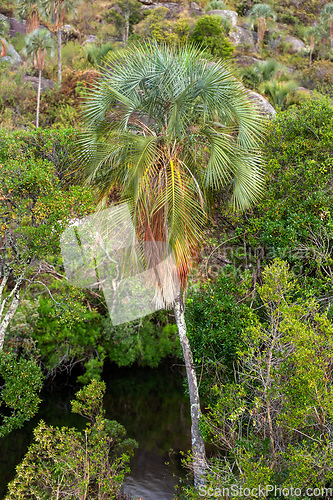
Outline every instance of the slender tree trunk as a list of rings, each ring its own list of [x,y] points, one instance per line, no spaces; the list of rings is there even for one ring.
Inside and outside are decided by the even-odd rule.
[[[15,313],[20,302],[19,290],[19,286],[16,291],[14,293],[12,302],[8,310],[0,324],[0,350],[4,349],[3,348],[5,333],[8,326]]]
[[[129,13],[126,13],[125,18],[125,42],[127,43],[129,36]]]
[[[194,476],[194,481],[195,487],[205,483],[206,458],[205,453],[205,445],[199,429],[199,420],[201,412],[200,407],[200,402],[196,374],[193,361],[192,353],[186,331],[186,327],[184,311],[184,306],[181,293],[180,292],[174,303],[174,312],[180,340],[183,352],[185,362],[189,391],[190,396],[191,418],[191,433],[193,460]]]
[[[39,69],[38,90],[37,97],[37,103],[36,120],[36,128],[40,127],[39,126],[39,121],[40,103],[41,85],[41,81],[42,71],[43,70]]]
[[[312,52],[314,51],[310,50],[309,61],[309,68],[311,68],[312,60]]]
[[[62,80],[62,73],[61,54],[61,28],[59,28],[57,34],[58,53],[58,81],[61,86]]]

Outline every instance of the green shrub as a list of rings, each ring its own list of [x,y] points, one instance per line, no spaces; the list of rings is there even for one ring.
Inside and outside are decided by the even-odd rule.
[[[315,89],[322,93],[333,97],[333,62],[329,61],[315,61],[311,66],[311,68],[304,70],[302,74],[302,84],[303,86],[312,90]]]
[[[126,438],[126,431],[119,423],[104,418],[103,397],[105,390],[105,383],[94,381],[77,393],[76,398],[72,403],[72,413],[78,413],[90,421],[82,433],[74,428],[48,426],[45,422],[41,421],[34,431],[34,442],[29,448],[23,460],[17,467],[16,477],[9,485],[8,493],[5,499],[16,500],[24,498],[35,500],[42,498],[92,498],[115,499],[118,495],[125,476],[129,472],[128,461],[137,445],[134,440]]]
[[[23,427],[24,423],[32,418],[37,412],[41,400],[38,395],[42,387],[42,382],[43,378],[41,369],[34,361],[19,357],[13,353],[10,345],[11,352],[0,352],[0,377],[4,382],[1,388],[0,397],[0,404],[2,408],[1,414],[0,433],[0,437],[5,436],[13,430]]]
[[[194,31],[191,37],[192,42],[200,46],[213,56],[225,59],[231,56],[234,49],[230,42],[224,37],[221,25],[221,20],[219,16],[202,16],[197,22],[195,26]]]

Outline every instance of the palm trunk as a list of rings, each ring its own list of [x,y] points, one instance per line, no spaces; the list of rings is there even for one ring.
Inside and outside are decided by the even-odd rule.
[[[127,43],[129,36],[129,13],[126,13],[125,18],[125,43]]]
[[[61,55],[61,28],[59,28],[57,34],[58,53],[58,81],[61,86],[62,80],[62,74]]]
[[[41,81],[42,71],[43,70],[39,69],[38,90],[37,97],[37,103],[36,120],[36,128],[40,127],[39,126],[39,119],[40,103],[41,85]]]
[[[204,442],[199,429],[199,420],[201,412],[200,407],[200,402],[196,374],[193,361],[192,353],[186,331],[186,327],[183,300],[180,292],[174,303],[174,312],[180,340],[185,362],[190,398],[191,416],[191,435],[193,459],[194,479],[195,487],[205,483],[205,474],[206,466],[205,447]]]

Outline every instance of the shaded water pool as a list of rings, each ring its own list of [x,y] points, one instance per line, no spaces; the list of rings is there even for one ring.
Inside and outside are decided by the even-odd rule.
[[[172,500],[175,486],[178,477],[184,476],[178,452],[190,449],[190,424],[189,401],[184,394],[184,371],[174,364],[165,363],[156,369],[144,368],[119,368],[111,365],[104,370],[103,377],[107,387],[104,403],[107,418],[116,420],[126,428],[128,436],[137,440],[140,445],[131,462],[131,475],[126,478],[123,488],[124,492],[145,500]],[[48,424],[60,426],[75,426],[81,429],[85,426],[85,420],[78,415],[71,414],[69,402],[80,387],[67,384],[42,394],[43,401],[38,415],[21,430],[15,431],[7,437],[0,440],[0,499],[4,498],[7,482],[14,477],[16,464],[20,462],[32,438],[32,430],[41,418]],[[169,455],[169,449],[175,450],[175,454]]]

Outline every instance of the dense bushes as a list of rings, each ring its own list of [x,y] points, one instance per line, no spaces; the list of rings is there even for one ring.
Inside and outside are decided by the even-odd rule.
[[[211,280],[190,291],[187,301],[186,318],[188,329],[188,334],[194,354],[194,360],[199,370],[204,366],[205,377],[201,385],[201,391],[205,392],[216,376],[219,370],[222,370],[227,378],[233,375],[234,364],[237,358],[237,352],[242,342],[240,338],[242,330],[255,319],[253,311],[248,305],[242,302],[242,298],[250,288],[251,282],[250,276],[245,274],[239,275],[235,267],[227,266],[219,275],[216,281]]]
[[[197,22],[192,36],[190,40],[203,48],[203,49],[208,51],[211,55],[222,58],[228,58],[234,50],[232,44],[225,38],[221,24],[221,18],[218,16],[202,16]]]
[[[298,282],[283,261],[276,260],[263,271],[263,285],[256,289],[266,314],[239,331],[239,339],[233,381],[227,381],[222,372],[212,388],[212,402],[208,411],[202,420],[202,429],[207,439],[211,439],[228,457],[212,460],[208,484],[214,489],[233,488],[265,488],[272,484],[282,488],[298,488],[303,491],[309,487],[333,487],[333,451],[330,432],[333,422],[332,390],[333,326],[326,313],[319,313],[319,305],[314,298],[303,296]],[[272,498],[276,495],[268,491],[265,498]]]
[[[297,275],[302,276],[303,286],[309,287],[310,292],[329,297],[333,272],[331,255],[332,223],[332,165],[333,159],[332,140],[333,110],[328,99],[315,99],[303,102],[299,107],[289,109],[279,114],[269,125],[264,147],[264,155],[266,159],[267,180],[262,199],[251,213],[231,217],[226,213],[226,220],[236,229],[232,231],[234,245],[246,246],[246,253],[242,265],[252,267],[254,283],[260,278],[260,263],[277,256],[287,260]],[[237,234],[242,234],[241,238],[237,240]],[[230,256],[233,250],[229,245]]]
[[[94,381],[77,393],[76,398],[72,403],[72,412],[87,418],[89,422],[82,433],[74,428],[60,428],[49,426],[42,420],[34,431],[34,442],[29,448],[22,462],[17,466],[17,475],[9,485],[7,500],[29,498],[37,500],[41,498],[91,498],[116,499],[125,475],[129,470],[128,465],[129,459],[138,444],[132,439],[126,438],[126,431],[119,423],[104,418],[103,397],[105,390],[105,383]]]

